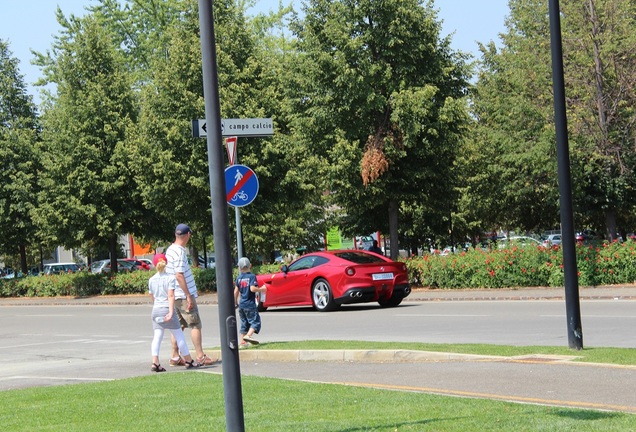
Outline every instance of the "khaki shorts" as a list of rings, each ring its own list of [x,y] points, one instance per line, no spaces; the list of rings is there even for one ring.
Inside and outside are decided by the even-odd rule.
[[[179,319],[182,328],[201,329],[202,327],[201,320],[199,314],[197,303],[195,298],[193,296],[193,308],[189,311],[186,310],[187,306],[187,299],[175,299],[175,310]]]

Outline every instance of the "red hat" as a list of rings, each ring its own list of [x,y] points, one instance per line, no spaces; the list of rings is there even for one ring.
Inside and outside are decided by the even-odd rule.
[[[156,254],[153,259],[153,265],[156,267],[159,260],[162,260],[167,263],[167,259],[165,255],[161,253],[160,254]]]

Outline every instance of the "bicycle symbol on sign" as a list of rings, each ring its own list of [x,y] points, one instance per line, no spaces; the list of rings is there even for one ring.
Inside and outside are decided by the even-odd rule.
[[[241,190],[234,195],[231,200],[233,202],[238,201],[236,200],[247,201],[248,199],[248,195],[244,192]]]

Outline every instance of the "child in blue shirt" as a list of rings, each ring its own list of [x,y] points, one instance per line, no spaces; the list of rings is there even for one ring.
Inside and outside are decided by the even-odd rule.
[[[266,286],[259,287],[256,277],[251,271],[251,264],[248,258],[243,257],[238,260],[239,274],[235,282],[234,297],[235,295],[235,305],[238,309],[241,324],[240,331],[241,340],[240,345],[241,348],[246,347],[248,342],[252,344],[258,344],[259,342],[253,338],[254,333],[258,334],[261,328],[261,321],[256,302],[256,293],[266,292]]]

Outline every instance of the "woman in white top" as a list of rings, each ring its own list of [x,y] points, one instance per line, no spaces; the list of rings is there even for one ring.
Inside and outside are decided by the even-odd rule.
[[[191,356],[182,330],[177,316],[174,312],[175,297],[174,292],[176,285],[176,281],[174,275],[170,275],[165,272],[167,260],[164,254],[156,254],[153,259],[153,264],[158,272],[149,279],[149,292],[153,301],[152,318],[154,335],[151,346],[152,362],[151,371],[156,372],[163,372],[167,370],[161,366],[159,360],[159,352],[165,329],[169,329],[172,333],[176,340],[180,353],[185,360],[186,369],[201,367],[199,363],[194,362]]]

